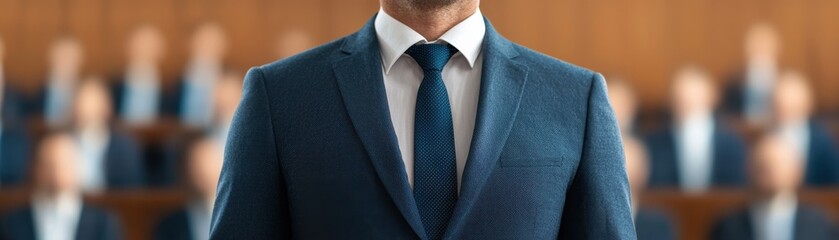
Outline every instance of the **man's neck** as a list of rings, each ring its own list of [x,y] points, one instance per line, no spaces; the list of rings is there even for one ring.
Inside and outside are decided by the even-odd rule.
[[[433,41],[437,40],[450,29],[469,17],[477,11],[479,1],[463,1],[463,3],[456,3],[448,7],[436,9],[424,10],[401,6],[390,1],[381,1],[382,8],[386,13],[409,27],[424,37],[427,41]]]

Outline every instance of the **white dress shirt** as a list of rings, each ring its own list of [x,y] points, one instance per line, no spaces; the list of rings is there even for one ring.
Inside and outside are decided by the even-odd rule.
[[[795,153],[796,153],[800,160],[804,161],[804,164],[801,166],[806,166],[806,162],[808,158],[810,139],[809,123],[806,121],[801,121],[801,122],[781,124],[776,130],[776,133],[781,139],[794,148]]]
[[[222,73],[222,63],[199,59],[192,61],[187,69],[184,85],[183,98],[181,104],[182,119],[184,123],[191,127],[197,127],[204,128],[208,127],[212,124],[214,112],[213,97],[214,97],[216,84]]]
[[[106,130],[91,130],[80,130],[76,135],[77,145],[80,151],[78,151],[81,169],[80,173],[82,189],[86,192],[93,193],[101,192],[106,186],[106,176],[105,155],[110,139],[110,133]]]
[[[770,64],[750,63],[746,72],[745,95],[745,111],[746,119],[752,123],[760,125],[764,124],[769,120],[770,104],[772,92],[774,88],[777,71],[774,64]]]
[[[380,46],[382,58],[384,81],[391,118],[410,184],[414,184],[414,117],[417,93],[424,74],[419,66],[405,51],[415,44],[441,43],[453,45],[459,52],[452,57],[442,71],[443,80],[446,87],[451,105],[457,167],[457,179],[459,188],[471,142],[475,123],[482,70],[482,57],[481,50],[486,28],[481,12],[477,9],[474,14],[452,28],[437,40],[429,41],[409,27],[380,10],[375,20],[375,27]]]
[[[44,240],[71,240],[75,239],[76,233],[81,215],[82,201],[80,196],[73,194],[60,194],[56,197],[51,198],[43,195],[35,195],[32,200],[33,216],[37,239]]]
[[[44,117],[49,126],[58,126],[67,122],[69,117],[69,110],[71,107],[75,94],[74,92],[76,79],[63,79],[67,76],[58,76],[54,74],[49,79],[46,86],[45,107]]]
[[[707,189],[710,183],[713,166],[713,144],[714,120],[710,114],[700,114],[688,118],[677,124],[676,135],[677,158],[681,180],[681,185],[682,189],[688,192],[701,192]]]
[[[160,95],[160,78],[157,67],[140,64],[133,64],[126,70],[124,93],[122,105],[122,116],[123,120],[130,124],[140,125],[147,124],[155,120],[157,117]]]
[[[793,236],[795,223],[795,217],[798,204],[794,194],[782,194],[767,201],[755,203],[751,208],[752,225],[754,226],[754,236],[756,240],[793,240]]]

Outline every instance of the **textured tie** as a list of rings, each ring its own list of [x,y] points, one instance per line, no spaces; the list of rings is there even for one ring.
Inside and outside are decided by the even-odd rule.
[[[429,239],[441,239],[453,211],[457,198],[457,175],[453,127],[450,104],[446,88],[442,78],[442,69],[457,50],[447,45],[435,44],[415,45],[406,51],[418,64],[422,68],[424,75],[417,94],[415,114],[414,194],[420,216]]]

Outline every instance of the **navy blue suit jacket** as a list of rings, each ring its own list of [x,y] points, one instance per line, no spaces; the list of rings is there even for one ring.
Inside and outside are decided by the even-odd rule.
[[[155,234],[155,240],[190,240],[194,239],[191,230],[191,225],[186,207],[177,211],[165,217],[158,225]]]
[[[143,186],[145,181],[145,168],[142,159],[142,154],[135,140],[129,135],[118,131],[112,130],[110,136],[107,148],[104,156],[106,176],[105,175],[106,184],[109,189],[117,189],[134,188]]]
[[[674,227],[669,217],[656,211],[642,208],[643,209],[638,209],[634,220],[638,239],[647,240],[672,240],[677,239]]]
[[[739,187],[746,185],[746,166],[747,152],[745,143],[736,133],[719,120],[715,120],[713,138],[713,157],[711,181],[711,186],[722,187]],[[673,127],[666,127],[648,136],[646,142],[651,162],[651,170],[649,182],[650,187],[680,187],[681,179],[677,158],[678,152]]]
[[[118,240],[123,239],[119,222],[116,218],[104,211],[88,205],[83,205],[76,233],[75,239],[82,240]],[[36,240],[36,229],[33,210],[31,206],[11,212],[0,221],[0,240]]]
[[[799,205],[796,212],[793,230],[793,240],[833,240],[839,238],[839,233],[833,223],[820,211],[810,207]],[[752,216],[747,207],[722,218],[713,226],[710,239],[715,240],[746,240],[755,239],[752,220]]]
[[[10,124],[2,123],[2,132],[0,132],[0,186],[5,187],[23,184],[29,172],[29,164],[31,149],[31,142],[25,129],[17,124]]]
[[[839,185],[839,151],[839,147],[830,132],[822,125],[814,120],[809,125],[809,141],[805,181],[805,184],[809,186],[835,186]]]
[[[373,25],[371,21],[357,33],[290,58],[250,70],[246,77],[244,95],[233,122],[213,215],[212,239],[427,239],[405,170],[387,106],[379,46]],[[475,130],[462,179],[459,197],[445,234],[444,239],[635,239],[620,136],[612,109],[607,99],[605,82],[601,75],[538,53],[504,39],[488,24],[482,52],[484,59]]]

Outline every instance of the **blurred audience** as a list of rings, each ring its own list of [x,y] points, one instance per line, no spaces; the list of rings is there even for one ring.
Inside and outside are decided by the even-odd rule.
[[[129,38],[126,51],[127,59],[124,71],[114,83],[112,90],[115,108],[121,120],[130,126],[147,125],[154,122],[161,114],[164,103],[161,92],[162,78],[160,68],[161,61],[164,56],[164,40],[159,30],[151,25],[141,25],[132,32]]]
[[[613,108],[621,131],[623,135],[634,135],[636,132],[636,127],[635,125],[637,109],[637,98],[632,88],[624,79],[617,77],[611,77],[608,81],[608,97]]]
[[[646,187],[649,174],[649,166],[646,152],[644,146],[637,139],[624,137],[623,140],[626,158],[626,169],[631,191],[631,195],[632,207],[636,231],[638,239],[649,240],[671,240],[676,239],[675,231],[670,219],[666,215],[654,210],[640,207],[640,199]]]
[[[242,96],[243,86],[242,80],[244,76],[239,72],[232,70],[228,70],[224,75],[218,84],[214,97],[214,103],[216,110],[215,119],[212,127],[209,132],[215,140],[223,146],[226,142],[228,132],[236,110]]]
[[[311,37],[306,31],[300,29],[296,29],[284,33],[278,36],[278,41],[277,39],[276,46],[277,56],[280,60],[297,54],[302,52],[315,46],[313,41]]]
[[[74,107],[73,136],[77,142],[81,180],[80,186],[86,192],[100,192],[106,189],[130,188],[142,186],[144,179],[144,170],[142,156],[134,139],[129,135],[116,130],[110,123],[112,115],[112,107],[106,86],[101,79],[94,77],[89,77],[79,85]]]
[[[190,198],[184,207],[164,218],[157,227],[155,240],[187,240],[191,239],[200,240],[209,238],[212,210],[215,199],[216,188],[222,166],[223,154],[215,140],[211,138],[202,138],[193,143],[189,151],[186,163],[186,174],[188,178],[188,183]]]
[[[7,83],[11,81],[9,81],[4,71],[5,55],[6,51],[4,39],[0,35],[0,121],[5,123],[10,122],[18,122],[22,120],[24,113],[23,115],[22,97],[19,91],[18,91]]]
[[[18,95],[6,82],[3,67],[5,52],[5,45],[1,36],[0,39],[0,109],[0,149],[0,187],[6,187],[18,185],[22,183],[28,170],[28,165],[30,146],[30,141],[24,127],[24,123],[20,121],[21,115]]]
[[[781,47],[781,41],[778,33],[774,27],[767,23],[758,23],[748,29],[744,42],[745,68],[741,73],[735,74],[729,82],[723,106],[727,113],[744,120],[754,126],[762,126],[769,122],[771,108],[771,94],[775,84]]]
[[[76,84],[80,80],[84,55],[81,45],[76,38],[69,36],[65,36],[55,40],[51,48],[49,56],[49,72],[45,83],[43,87],[36,97],[32,100],[30,109],[34,110],[33,115],[41,115],[48,126],[55,127],[67,124],[69,117]]]
[[[711,187],[732,187],[745,185],[745,170],[746,146],[739,136],[715,116],[714,111],[717,96],[712,77],[702,69],[694,66],[687,66],[678,71],[670,89],[672,106],[670,123],[661,130],[650,135],[647,140],[652,166],[650,185],[656,187],[678,187],[687,192],[696,193],[704,191]]]
[[[74,140],[71,136],[63,133],[57,133],[44,138],[38,150],[38,157],[35,164],[33,192],[30,203],[21,209],[13,211],[3,218],[0,231],[0,239],[17,240],[27,240],[42,239],[55,240],[88,239],[113,240],[123,239],[120,225],[117,219],[106,212],[85,203],[83,199],[79,165],[74,157],[78,155]]]
[[[805,174],[805,183],[810,186],[834,186],[839,185],[839,153],[837,149],[837,144],[833,136],[820,122],[813,120],[812,115],[814,107],[814,98],[807,79],[803,74],[792,71],[785,71],[780,75],[775,87],[772,101],[774,105],[774,118],[772,130],[794,148],[797,155],[803,162]]]
[[[213,104],[213,95],[218,81],[223,73],[225,56],[227,48],[227,41],[225,33],[221,26],[211,21],[200,25],[193,32],[191,44],[191,52],[182,81],[172,97],[176,107],[175,111],[185,125],[194,128],[204,129],[211,126],[215,110]]]
[[[728,216],[723,217],[714,227],[711,235],[713,240],[739,240],[748,239],[771,240],[821,240],[836,239],[839,233],[832,222],[819,210],[799,203],[796,195],[804,173],[804,161],[796,149],[785,140],[774,136],[770,136],[758,142],[749,165],[749,175],[751,180],[753,198],[748,206]]]

